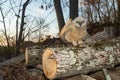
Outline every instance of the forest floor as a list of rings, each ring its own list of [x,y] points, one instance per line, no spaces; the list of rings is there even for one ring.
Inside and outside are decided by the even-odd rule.
[[[5,66],[0,66],[0,80],[47,80],[47,77],[46,79],[42,71],[41,70],[31,69],[26,69],[25,62],[24,60],[18,64],[14,64]],[[120,66],[110,69],[107,70],[109,75],[110,75],[111,79],[112,80],[120,80]],[[105,78],[102,71],[97,71],[97,72],[90,74],[87,75],[90,76],[96,79],[97,80],[105,80]],[[75,75],[77,76],[74,76],[66,78],[58,79],[61,80],[90,80],[88,79],[81,79],[81,76],[79,75]]]

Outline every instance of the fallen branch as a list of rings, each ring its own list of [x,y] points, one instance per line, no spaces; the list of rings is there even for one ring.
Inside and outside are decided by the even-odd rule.
[[[24,60],[25,60],[25,55],[23,54],[20,55],[15,57],[9,58],[11,59],[5,60],[5,61],[0,63],[0,66],[6,66],[14,64],[18,64]]]

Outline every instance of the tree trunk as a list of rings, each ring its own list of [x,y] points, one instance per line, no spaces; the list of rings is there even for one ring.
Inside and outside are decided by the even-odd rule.
[[[118,12],[117,10],[118,13],[118,17],[117,15],[118,19],[118,23],[120,19],[120,0],[117,0]]]
[[[22,37],[24,29],[24,24],[25,24],[24,20],[25,16],[25,12],[26,8],[30,1],[31,0],[27,0],[23,5],[22,11],[23,9],[22,13],[21,22],[20,28],[18,41],[16,45],[16,52],[17,54],[21,52],[19,50],[20,46],[20,45],[22,41]]]
[[[42,62],[42,55],[44,48],[44,47],[35,46],[31,46],[31,47],[26,48],[25,55],[25,59],[26,65],[35,65],[43,63]]]
[[[57,18],[59,29],[60,32],[61,30],[65,24],[65,23],[62,10],[60,2],[60,0],[54,0],[54,4],[57,17]]]
[[[3,21],[2,21],[4,28],[4,34],[6,39],[7,45],[7,51],[6,51],[8,55],[6,56],[10,57],[10,52],[11,54],[10,50],[10,46],[9,39],[7,33],[6,25],[5,20],[5,16],[3,12],[1,7],[0,6],[0,10],[2,18]]]
[[[70,19],[74,19],[74,18],[78,17],[78,0],[70,0]]]
[[[19,52],[19,47],[18,44],[19,46],[18,39],[18,33],[19,29],[18,31],[18,25],[20,16],[21,8],[22,0],[20,2],[20,4],[18,14],[16,14],[17,19],[16,20],[16,54],[20,53]]]
[[[79,74],[87,74],[87,73],[95,71],[100,70],[103,68],[110,68],[115,66],[116,65],[120,64],[120,37],[118,38],[106,41],[102,41],[95,44],[90,44],[82,45],[79,47],[58,47],[46,48],[43,53],[42,59],[43,70],[47,78],[52,79],[64,77],[67,77]],[[40,60],[39,56],[37,56],[42,54],[42,53],[32,48],[30,50],[29,48],[26,52],[28,56],[26,58],[27,63],[30,62],[33,64],[34,63],[39,64]]]
[[[118,23],[116,27],[116,32],[115,30],[116,34],[115,32],[116,37],[120,36],[120,0],[117,0],[117,4],[118,8],[117,13],[117,23]]]

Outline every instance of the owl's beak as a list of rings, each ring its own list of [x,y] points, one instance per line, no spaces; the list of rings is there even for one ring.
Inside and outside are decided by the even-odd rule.
[[[83,23],[81,22],[79,23],[80,27]]]
[[[77,23],[81,26],[84,22],[85,21],[78,22],[80,21],[76,22]]]

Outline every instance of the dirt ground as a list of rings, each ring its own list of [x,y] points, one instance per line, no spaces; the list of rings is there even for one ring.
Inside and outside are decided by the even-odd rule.
[[[0,67],[0,80],[48,80],[47,77],[46,79],[42,71],[41,70],[31,69],[26,69],[25,63],[23,62],[20,63],[15,65],[8,66],[4,66]],[[120,66],[110,69],[108,69],[108,72],[112,80],[120,80]],[[98,72],[90,74],[88,75],[96,79],[97,80],[105,80],[104,76],[102,71],[98,71]],[[81,76],[79,75],[75,75],[77,76],[72,76],[72,77],[57,79],[60,80],[88,80],[86,79],[81,79]]]

